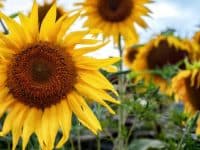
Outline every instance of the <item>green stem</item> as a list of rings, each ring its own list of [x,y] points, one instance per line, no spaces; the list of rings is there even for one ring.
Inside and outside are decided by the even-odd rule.
[[[197,112],[195,116],[190,120],[189,121],[188,126],[187,124],[186,130],[181,138],[181,139],[177,147],[177,150],[182,150],[182,145],[184,141],[187,136],[191,131],[194,126],[195,126],[197,121],[199,117],[200,112]]]
[[[118,112],[119,116],[118,125],[118,140],[117,145],[118,143],[117,149],[121,150],[124,149],[124,143],[122,131],[123,125],[123,111],[124,111],[122,106],[119,106]],[[118,79],[119,93],[119,98],[121,101],[122,102],[123,102],[124,86],[124,76],[125,75],[121,74]],[[121,58],[122,58],[123,53],[121,39],[121,35],[119,35],[118,46],[119,53]],[[119,72],[122,72],[123,70],[123,63],[121,60],[119,67]]]
[[[101,150],[101,141],[100,134],[97,134],[97,138],[96,136],[97,140],[97,150]],[[96,105],[97,107],[96,106],[97,110],[97,115],[99,119],[101,115],[101,108],[99,104]]]
[[[80,129],[80,123],[78,126],[78,150],[81,150],[81,145],[80,134],[81,136]]]
[[[101,143],[99,133],[97,136],[97,150],[101,150]]]
[[[75,150],[73,140],[74,139],[70,138],[71,150]]]

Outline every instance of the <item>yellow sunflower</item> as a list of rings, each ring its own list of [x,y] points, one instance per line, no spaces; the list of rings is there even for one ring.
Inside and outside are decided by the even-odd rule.
[[[126,43],[126,46],[130,46],[138,41],[138,34],[134,26],[135,23],[142,27],[143,28],[147,28],[147,23],[143,20],[142,16],[148,16],[150,12],[150,10],[144,5],[153,1],[151,0],[92,0],[94,1],[89,0],[85,0],[83,3],[79,3],[77,4],[82,6],[81,8],[83,13],[82,16],[88,16],[87,20],[84,25],[89,28],[92,29],[97,29],[101,30],[104,34],[105,37],[112,37],[114,38],[114,42],[117,43],[118,42],[119,34],[122,35]]]
[[[146,79],[147,81],[149,80],[153,80],[159,86],[160,86],[161,91],[165,91],[167,88],[167,83],[165,79],[158,75],[154,75],[145,71],[149,70],[160,69],[167,65],[172,65],[177,63],[184,59],[184,58],[189,57],[191,49],[188,42],[184,41],[184,42],[177,38],[171,35],[167,36],[163,35],[160,35],[153,39],[143,47],[141,47],[138,54],[137,55],[135,60],[132,65],[132,69],[136,71],[142,72],[141,77]]]
[[[134,46],[131,47],[127,48],[126,48],[124,52],[123,59],[124,57],[124,62],[127,67],[131,68],[132,65],[134,61],[139,50],[139,48]]]
[[[193,40],[199,44],[200,46],[200,31],[199,31],[195,33],[193,37]]]
[[[200,70],[196,69],[192,70],[184,70],[182,71],[173,78],[172,83],[172,89],[175,94],[175,97],[177,101],[181,101],[184,103],[184,107],[185,113],[186,113],[191,117],[198,111],[200,111],[200,103],[199,99],[200,95]],[[196,131],[197,134],[200,134],[200,121],[199,119]]]
[[[39,18],[39,23],[41,24],[45,16],[54,3],[56,3],[56,0],[52,0],[50,3],[46,0],[45,0],[43,5],[39,5],[38,8],[38,14],[39,12],[38,18],[39,16],[38,20]],[[61,16],[65,14],[67,12],[60,6],[59,5],[56,9],[56,15],[57,13],[56,18],[57,21]]]
[[[40,29],[38,24],[38,5],[34,1],[32,11],[28,17],[19,13],[20,23],[0,13],[0,17],[4,20],[9,30],[9,34],[5,35],[0,33],[0,111],[0,117],[7,111],[7,115],[2,128],[0,135],[3,136],[7,134],[11,131],[13,139],[12,149],[14,150],[21,136],[22,140],[23,150],[25,149],[30,136],[35,133],[42,149],[50,150],[54,148],[54,144],[58,148],[62,146],[68,139],[71,126],[71,118],[73,113],[77,116],[78,120],[95,134],[101,130],[101,125],[87,104],[86,99],[92,100],[99,103],[107,108],[110,112],[114,114],[114,112],[107,103],[107,101],[118,104],[120,103],[109,95],[105,91],[111,91],[116,94],[118,94],[110,83],[99,71],[100,68],[109,66],[119,60],[119,58],[99,59],[92,58],[84,55],[104,46],[106,44],[96,40],[86,38],[89,31],[82,31],[66,32],[72,24],[80,15],[79,12],[69,16],[64,15],[56,21],[56,4],[52,5],[42,22]],[[59,142],[55,143],[56,134],[60,128],[63,134]]]

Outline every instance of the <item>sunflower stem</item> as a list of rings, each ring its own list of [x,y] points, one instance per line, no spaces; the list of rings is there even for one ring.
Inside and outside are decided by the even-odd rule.
[[[177,150],[181,150],[184,148],[182,146],[185,139],[191,131],[194,126],[195,126],[200,114],[199,110],[194,117],[190,120],[189,121],[187,125],[186,129],[182,137],[181,138],[181,139],[177,147]]]
[[[78,124],[78,132],[77,130],[78,136],[78,150],[81,150],[81,141],[80,137],[81,133],[80,132],[80,124]]]
[[[74,139],[70,138],[71,150],[75,150],[73,140]]]
[[[101,138],[99,133],[98,132],[96,139],[97,137],[97,150],[101,150]],[[97,115],[99,119],[101,116],[101,108],[99,104],[98,103],[96,109],[97,107]]]
[[[118,123],[118,137],[117,146],[118,144],[117,149],[120,150],[121,150],[125,148],[124,146],[123,133],[122,128],[123,130],[123,110],[124,112],[122,105],[120,105],[118,111],[119,118]],[[119,94],[119,98],[123,104],[124,90],[124,76],[125,75],[121,74],[118,79]],[[118,43],[118,47],[120,58],[122,58],[123,52],[122,45],[122,41],[121,36],[119,33]],[[119,72],[122,72],[123,70],[123,61],[121,61],[119,65]]]
[[[97,150],[101,150],[101,143],[99,133],[97,136]]]

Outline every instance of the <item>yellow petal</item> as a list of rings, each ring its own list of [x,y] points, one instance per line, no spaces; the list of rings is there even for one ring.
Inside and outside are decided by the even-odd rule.
[[[96,134],[100,129],[101,131],[101,127],[99,122],[91,110],[86,103],[83,98],[74,92],[70,92],[72,93],[68,95],[67,100],[67,101],[69,105],[72,110],[80,120],[84,121],[84,123],[88,125],[86,126],[93,131],[95,131],[94,133]]]
[[[0,104],[0,109],[1,107],[0,112],[0,116],[1,118],[3,114],[7,111],[8,107],[14,103],[14,102],[10,96],[8,96],[8,97],[3,100],[5,101],[1,101]]]
[[[34,0],[34,1],[31,13],[30,14],[30,23],[31,21],[30,25],[30,27],[31,25],[30,30],[32,30],[32,35],[36,35],[35,39],[34,37],[35,40],[38,35],[39,30],[38,15],[38,6],[36,0]]]
[[[97,59],[89,57],[84,56],[86,57],[81,56],[83,57],[79,57],[75,58],[76,64],[77,67],[83,69],[93,70],[97,70],[104,67],[108,66],[115,63],[121,59],[119,57],[115,57],[106,59]]]
[[[79,56],[92,52],[96,51],[101,48],[105,46],[108,42],[104,42],[106,43],[101,43],[95,46],[85,47],[80,48],[76,49],[73,53],[74,57]]]
[[[97,71],[83,70],[85,71],[79,71],[79,73],[78,74],[83,81],[92,86],[95,88],[100,89],[104,89],[109,90],[116,94],[117,96],[118,94],[116,90],[115,90],[113,86],[102,74]]]
[[[22,142],[23,148],[23,150],[25,150],[27,144],[31,135],[35,130],[36,128],[36,124],[38,124],[38,120],[40,120],[41,119],[42,111],[35,108],[30,108],[29,112],[28,113],[24,123],[22,135],[22,139],[23,143]]]
[[[49,33],[48,37],[49,41],[53,42],[57,42],[57,37],[60,30],[64,21],[67,17],[67,14],[62,15],[60,18],[59,18],[55,24],[55,25],[52,26],[52,28]]]
[[[66,100],[62,100],[59,105],[58,103],[56,107],[57,111],[57,114],[60,126],[63,133],[63,135],[59,142],[58,143],[56,147],[57,148],[61,148],[66,141],[67,141],[69,137],[69,133],[71,128],[71,124],[72,112],[68,105]]]
[[[13,145],[12,146],[12,150],[15,150],[16,147],[19,139],[21,135],[22,131],[22,127],[25,119],[26,117],[26,111],[28,111],[28,109],[23,105],[19,105],[20,109],[21,110],[17,113],[15,118],[14,118],[15,120],[12,127],[12,136],[13,140],[12,141]]]
[[[49,114],[48,119],[49,117],[49,122],[48,126],[49,124],[49,130],[50,128],[49,133],[50,137],[49,138],[49,145],[50,149],[53,149],[55,140],[59,126],[59,120],[57,118],[57,114],[56,107],[57,106],[53,105],[49,108]]]
[[[11,38],[13,41],[14,39],[17,44],[14,45],[18,47],[18,48],[22,48],[23,46],[27,44],[26,35],[22,27],[14,20],[8,17],[2,13],[0,13],[0,16],[5,22],[8,27],[9,31],[9,36],[13,38]]]
[[[40,30],[40,34],[39,37],[40,37],[39,39],[43,41],[48,41],[49,39],[49,33],[50,33],[52,29],[55,24],[56,18],[56,4],[53,4],[51,8],[49,10],[42,22]]]
[[[15,122],[15,119],[17,115],[21,109],[20,104],[15,104],[14,108],[13,106],[12,109],[8,114],[4,122],[2,130],[0,133],[1,136],[3,136],[7,134],[12,128],[13,122]]]
[[[84,38],[84,36],[85,36],[90,32],[87,30],[85,31],[77,31],[71,32],[65,37],[64,41],[63,41],[65,45],[71,45],[80,44],[80,40]]]
[[[115,114],[115,113],[112,109],[100,96],[96,89],[92,88],[86,84],[84,83],[77,83],[75,86],[75,87],[77,90],[79,92],[83,95],[94,101],[95,101],[100,104],[107,108],[110,113]]]
[[[57,42],[60,43],[63,39],[63,38],[66,33],[66,32],[69,28],[75,21],[78,17],[79,17],[80,13],[78,13],[72,16],[67,18],[63,23],[61,27],[59,32],[58,33],[57,38]]]

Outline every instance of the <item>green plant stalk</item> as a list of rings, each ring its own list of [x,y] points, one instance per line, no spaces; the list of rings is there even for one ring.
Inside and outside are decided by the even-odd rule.
[[[97,140],[97,150],[101,150],[101,141],[100,134],[97,134],[97,138],[96,136]],[[99,104],[97,104],[97,115],[99,119],[101,115],[101,109]]]
[[[181,138],[181,139],[177,147],[177,150],[182,150],[182,145],[186,137],[191,131],[191,129],[195,126],[200,114],[200,112],[197,112],[195,116],[192,118],[191,123],[190,122],[186,128],[186,130]]]
[[[80,134],[81,136],[80,129],[80,124],[79,122],[77,131],[78,137],[78,150],[81,150],[81,143]]]
[[[124,141],[122,132],[123,124],[123,111],[124,111],[122,106],[120,104],[118,111],[119,118],[118,123],[118,136],[117,149],[120,150],[124,149]],[[119,89],[118,87],[119,93],[119,98],[121,102],[122,103],[123,103],[124,91],[124,86],[123,88],[124,84],[123,85],[124,81],[124,76],[122,73],[120,76],[119,74],[118,81],[118,85]],[[118,44],[118,48],[120,57],[122,58],[123,53],[121,40],[121,36],[119,33]],[[123,64],[122,59],[119,66],[119,72],[122,72],[123,70]]]
[[[73,140],[70,136],[70,138],[71,150],[75,150]]]
[[[101,150],[101,143],[99,133],[97,136],[97,150]]]

